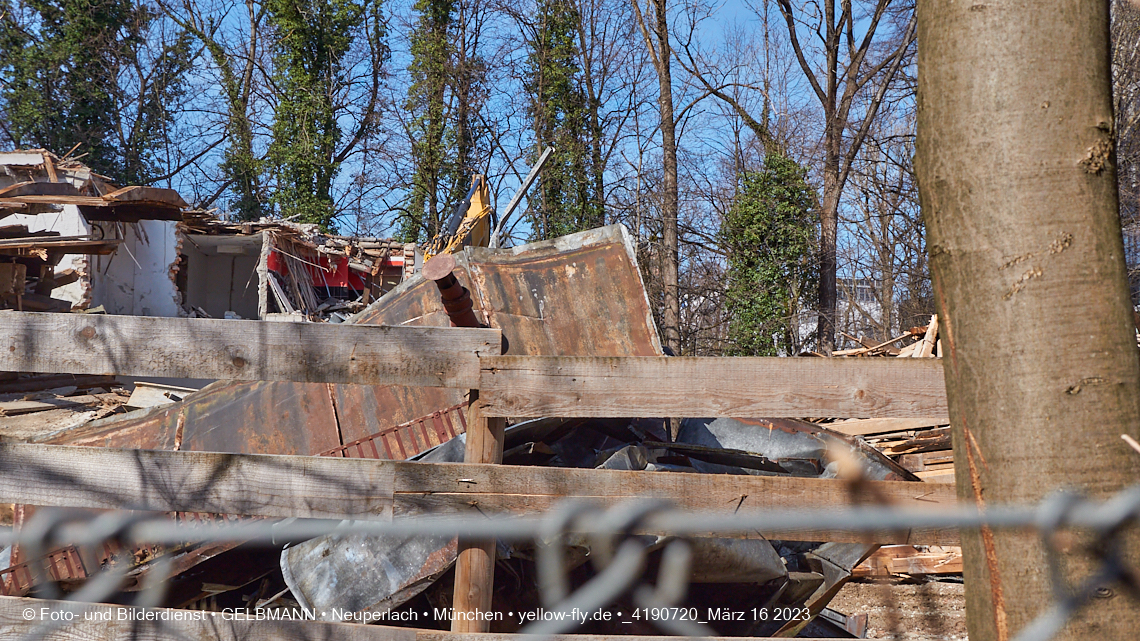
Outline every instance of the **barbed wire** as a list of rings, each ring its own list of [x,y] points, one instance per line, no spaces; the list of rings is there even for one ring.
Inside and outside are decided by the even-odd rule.
[[[0,534],[0,546],[19,545],[29,559],[37,559],[62,546],[95,546],[111,540],[126,546],[236,542],[281,546],[324,536],[455,536],[471,540],[492,539],[507,542],[535,542],[540,601],[553,616],[532,622],[519,632],[526,634],[551,635],[569,632],[576,623],[570,613],[595,611],[628,594],[639,608],[670,608],[681,604],[688,590],[693,553],[688,538],[706,536],[737,536],[776,531],[786,540],[795,540],[793,532],[829,530],[866,535],[871,542],[877,534],[922,528],[995,529],[1033,529],[1041,537],[1054,596],[1051,606],[1018,633],[1014,641],[1048,641],[1105,586],[1119,585],[1133,597],[1140,598],[1138,574],[1123,559],[1121,534],[1140,518],[1140,485],[1100,502],[1072,492],[1058,492],[1035,506],[1012,505],[992,506],[983,511],[967,506],[931,509],[883,506],[855,506],[839,509],[774,510],[763,513],[715,514],[681,511],[661,500],[643,499],[606,507],[583,500],[566,500],[542,515],[428,515],[388,521],[348,521],[313,519],[257,520],[187,525],[154,513],[115,511],[93,516],[87,511],[40,507],[22,528]],[[1058,533],[1074,527],[1093,534],[1092,551],[1099,565],[1093,575],[1076,587],[1067,586],[1061,567],[1062,554]],[[78,614],[89,604],[107,600],[119,590],[130,564],[118,563],[98,571],[66,599],[66,609]],[[573,593],[564,558],[567,534],[586,535],[594,554],[598,573]],[[134,607],[155,607],[162,603],[173,566],[170,554],[162,554],[144,576]],[[650,549],[641,533],[669,534],[653,586],[642,582]],[[653,622],[667,634],[697,637],[717,636],[714,630],[702,622],[664,619]],[[62,621],[44,621],[25,638],[41,640],[67,623]],[[59,600],[64,597],[52,581],[43,581],[37,596]],[[173,639],[182,637],[178,630],[164,626]]]

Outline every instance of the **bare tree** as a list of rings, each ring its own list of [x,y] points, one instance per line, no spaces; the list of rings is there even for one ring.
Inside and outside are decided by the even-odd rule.
[[[911,49],[915,38],[915,22],[909,8],[891,0],[858,3],[851,0],[826,0],[795,6],[791,0],[775,0],[785,21],[787,34],[800,67],[823,111],[822,200],[820,205],[821,239],[818,342],[824,352],[834,348],[837,267],[836,256],[839,209],[851,168],[891,84]],[[818,40],[813,48],[800,35],[815,34]]]
[[[639,4],[640,0],[633,0],[635,15],[659,81],[659,104],[663,170],[661,193],[662,233],[662,285],[664,293],[664,307],[662,317],[664,345],[675,353],[680,351],[679,323],[680,313],[678,289],[678,243],[677,220],[678,209],[676,120],[674,116],[673,85],[671,66],[673,56],[670,41],[669,19],[666,0],[649,0],[646,6],[654,11],[649,16],[654,20],[651,24],[647,22]]]
[[[233,34],[225,34],[225,17],[233,7],[229,3],[211,4],[199,3],[195,0],[181,0],[177,3],[157,0],[160,7],[180,27],[200,41],[208,54],[217,74],[218,89],[224,101],[225,127],[228,142],[222,167],[222,182],[212,193],[200,195],[196,206],[208,207],[229,189],[235,194],[234,205],[240,217],[254,220],[262,214],[267,195],[263,189],[259,155],[255,149],[254,134],[255,124],[251,115],[251,109],[259,83],[259,57],[265,52],[261,42],[266,10],[264,6],[252,0],[245,0],[244,28],[235,28]]]

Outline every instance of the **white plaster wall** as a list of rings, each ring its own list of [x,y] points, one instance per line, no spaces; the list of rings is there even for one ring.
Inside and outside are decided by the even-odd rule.
[[[173,317],[179,316],[180,297],[172,277],[171,270],[178,258],[178,241],[175,221],[142,221],[136,224],[119,225],[125,241],[113,255],[92,257],[92,306],[103,305],[108,314]],[[107,237],[115,237],[115,223],[95,223],[104,229]]]
[[[180,315],[180,297],[170,271],[178,257],[178,239],[175,221],[142,221],[136,224],[117,225],[126,237],[115,254],[104,256],[65,255],[55,271],[71,268],[89,275],[90,289],[85,278],[52,291],[52,297],[83,306],[85,295],[90,294],[89,307],[103,305],[108,314],[175,317]],[[62,211],[32,215],[20,214],[6,217],[0,225],[26,225],[30,232],[46,230],[58,232],[61,236],[98,235],[97,225],[109,239],[117,237],[116,224],[109,222],[88,223],[74,205],[65,205]]]
[[[258,319],[258,279],[256,273],[258,256],[216,254],[211,247],[201,251],[188,242],[183,245],[183,252],[188,258],[187,301],[191,305],[200,307],[214,318],[222,318],[226,311],[233,311],[247,319]]]

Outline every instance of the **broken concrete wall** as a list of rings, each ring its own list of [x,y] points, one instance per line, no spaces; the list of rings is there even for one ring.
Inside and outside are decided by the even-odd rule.
[[[108,314],[171,317],[179,316],[180,297],[170,273],[178,261],[178,241],[175,221],[144,220],[137,223],[91,222],[95,236],[102,232],[106,238],[124,238],[124,242],[114,255],[92,257],[90,275],[93,306],[103,305]]]

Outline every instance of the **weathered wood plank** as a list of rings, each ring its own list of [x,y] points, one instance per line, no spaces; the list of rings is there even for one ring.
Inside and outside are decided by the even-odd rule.
[[[284,517],[387,519],[391,517],[394,469],[390,463],[358,459],[108,449],[91,447],[48,446],[17,443],[0,443],[0,503],[97,508],[122,508],[162,512],[177,511]]]
[[[770,512],[776,510],[822,509],[848,507],[855,503],[867,505],[885,502],[900,508],[935,509],[957,504],[954,486],[947,484],[872,481],[854,489],[850,484],[832,479],[696,474],[564,468],[455,464],[420,464],[399,462],[395,471],[394,516],[429,513],[446,514],[541,513],[549,510],[568,497],[584,499],[606,506],[650,498],[663,499],[681,509],[712,514]],[[876,533],[875,543],[910,543],[928,545],[957,545],[958,533],[953,527]],[[818,529],[789,531],[772,529],[761,532],[766,538],[867,543],[866,534]]]
[[[260,619],[254,610],[241,614],[202,611],[91,604],[28,598],[0,597],[0,639],[22,639],[45,624],[44,617],[67,616],[65,612],[73,612],[71,619],[37,638],[52,641],[87,641],[93,639],[143,641],[416,641],[417,631],[411,628],[326,622],[307,620],[266,620],[266,610]],[[297,609],[297,616],[304,616],[303,611]]]
[[[45,313],[0,313],[0,371],[100,374],[246,380],[266,380],[472,388],[479,384],[479,355],[500,353],[500,331],[491,329],[404,327],[317,323],[293,323]]]
[[[106,195],[102,198],[109,203],[140,202],[157,203],[181,209],[188,208],[187,203],[183,200],[178,192],[172,189],[138,186],[128,186]]]
[[[864,436],[925,429],[948,424],[948,417],[938,417],[934,418],[876,418],[846,421],[826,424],[822,427],[851,436]]]
[[[900,507],[938,508],[956,504],[952,485],[873,481],[861,484],[856,492],[850,484],[838,480],[462,464],[441,464],[320,457],[252,455],[127,450],[0,443],[0,503],[242,514],[258,516],[364,519],[380,519],[425,513],[448,514],[538,513],[547,510],[564,498],[585,498],[604,506],[649,498],[666,499],[682,509],[718,514],[830,508],[885,501]],[[876,534],[874,542],[949,545],[958,543],[957,530],[945,528]],[[840,531],[800,530],[793,532],[770,530],[764,536],[805,540],[866,542],[866,535]]]
[[[480,386],[489,416],[531,417],[698,416],[775,417],[947,417],[945,387],[940,359],[831,359],[813,358],[523,357],[502,356],[481,359],[482,375]]]
[[[452,632],[485,633],[490,631],[490,619],[478,614],[492,611],[492,599],[496,553],[496,542],[492,539],[474,539],[459,536],[455,570],[453,601],[454,610],[462,615],[452,618],[451,627]],[[503,456],[505,418],[488,418],[483,413],[478,390],[472,390],[468,414],[464,462],[474,464],[502,464]]]

